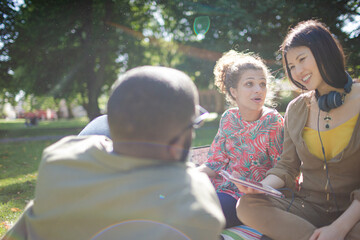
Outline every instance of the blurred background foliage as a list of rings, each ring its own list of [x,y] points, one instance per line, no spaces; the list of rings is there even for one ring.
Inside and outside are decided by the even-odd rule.
[[[213,68],[217,59],[225,52],[231,49],[255,52],[265,59],[277,81],[286,87],[278,49],[289,27],[294,25],[300,21],[314,18],[324,22],[342,43],[348,59],[348,70],[353,77],[358,78],[360,74],[360,5],[358,0],[264,0],[260,1],[248,0],[204,0],[200,1],[176,0],[60,0],[1,0],[0,5],[0,103],[19,101],[19,91],[23,100],[29,102],[31,108],[40,107],[44,108],[44,104],[56,106],[60,99],[78,103],[86,109],[89,120],[98,116],[105,103],[112,84],[120,74],[128,69],[141,65],[161,65],[177,68],[189,74],[195,82],[199,89],[213,89]],[[286,101],[292,98],[291,94],[280,93],[279,96]],[[280,103],[283,109],[285,103]],[[290,90],[284,87],[283,91]]]

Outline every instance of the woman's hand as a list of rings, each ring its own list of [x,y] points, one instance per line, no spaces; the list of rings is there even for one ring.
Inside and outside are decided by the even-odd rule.
[[[267,185],[275,189],[283,187],[285,184],[285,182],[281,179],[278,177],[274,175],[268,175],[265,179],[260,182],[259,183],[263,185]],[[241,192],[247,194],[263,194],[265,193],[260,191],[249,187],[244,186],[238,183],[233,182],[239,190]],[[239,178],[242,176],[237,172],[235,171],[231,173],[235,178]]]
[[[324,239],[328,240],[328,239],[332,240],[333,239],[335,240],[344,239],[345,237],[351,229],[360,219],[360,201],[358,200],[353,200],[351,204],[343,214],[334,221],[331,225],[316,229],[310,239],[311,240],[320,240]]]
[[[196,168],[200,171],[205,173],[210,177],[208,178],[212,178],[216,176],[216,172],[208,167],[204,164],[203,164],[198,167]]]
[[[341,231],[339,231],[339,229],[332,225],[331,225],[316,229],[313,234],[310,238],[309,240],[342,240],[345,238],[346,234],[345,232],[345,234]]]
[[[241,192],[247,194],[257,194],[264,193],[258,190],[252,189],[254,188],[247,187],[238,183],[234,182],[233,182],[239,190]]]
[[[247,187],[238,183],[234,182],[233,182],[239,190],[241,192],[247,194],[255,194],[264,193],[260,191],[249,187]],[[241,176],[238,172],[234,171],[233,170],[232,175],[236,178],[240,178]]]

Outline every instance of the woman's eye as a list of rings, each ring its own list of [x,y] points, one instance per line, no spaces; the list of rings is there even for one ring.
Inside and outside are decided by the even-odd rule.
[[[290,71],[294,70],[295,68],[295,66],[289,66]]]
[[[299,62],[301,62],[305,60],[305,57],[301,58],[300,57]]]
[[[267,83],[263,82],[261,83],[260,84],[261,89],[262,88],[266,88],[266,84]]]
[[[249,87],[253,86],[253,83],[251,82],[246,82],[245,85]]]

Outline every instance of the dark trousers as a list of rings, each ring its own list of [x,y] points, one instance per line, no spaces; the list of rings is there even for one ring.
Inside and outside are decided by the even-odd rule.
[[[237,200],[231,196],[225,193],[218,192],[217,194],[220,201],[221,206],[226,220],[226,228],[227,228],[240,225],[242,224],[238,218],[236,212],[236,206]]]

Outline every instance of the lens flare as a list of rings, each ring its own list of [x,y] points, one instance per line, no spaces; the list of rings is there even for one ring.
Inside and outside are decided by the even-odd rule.
[[[209,16],[200,16],[195,18],[193,27],[196,35],[201,38],[205,37],[205,35],[208,31],[210,26],[210,20]]]
[[[154,221],[148,220],[129,220],[131,221],[120,222],[103,229],[97,233],[90,240],[110,240],[114,239],[114,235],[118,237],[117,239],[143,239],[154,240],[161,239],[184,240],[190,240],[190,238],[183,233],[177,229],[169,225],[162,223]]]

